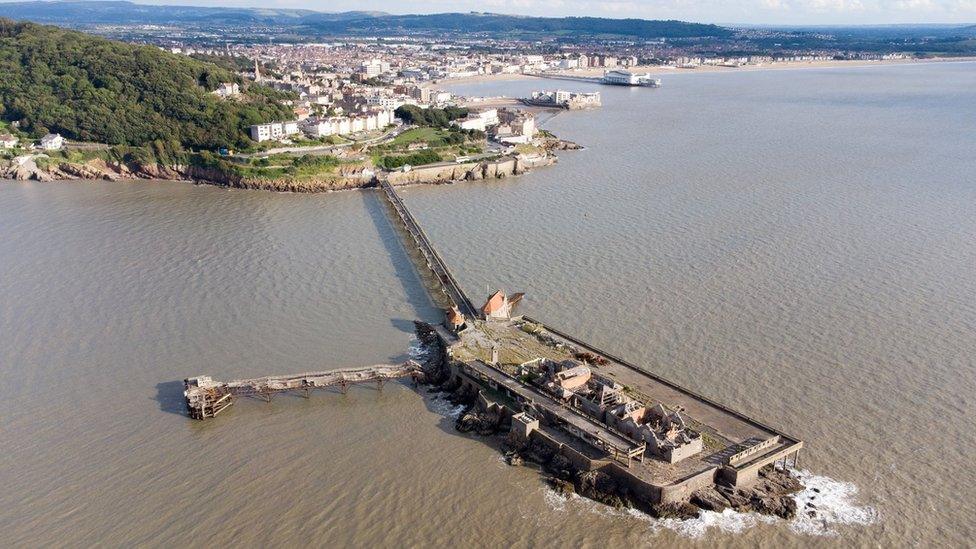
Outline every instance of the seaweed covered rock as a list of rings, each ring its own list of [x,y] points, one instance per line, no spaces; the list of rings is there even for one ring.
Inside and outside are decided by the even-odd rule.
[[[655,517],[664,519],[667,518],[682,520],[689,520],[699,517],[700,511],[698,507],[688,502],[676,502],[672,503],[659,504],[652,506],[651,511]]]
[[[576,491],[583,496],[616,508],[622,508],[628,506],[626,501],[620,497],[616,482],[608,475],[600,471],[588,471],[580,473],[577,477]]]
[[[455,424],[456,429],[461,432],[475,432],[480,435],[484,436],[488,436],[497,432],[500,422],[500,418],[497,413],[483,412],[475,412],[469,410],[458,418]]]
[[[794,498],[787,496],[779,496],[775,497],[753,497],[752,502],[752,506],[755,511],[763,514],[776,516],[786,519],[791,519],[795,517],[797,512],[797,505]]]
[[[690,501],[693,504],[704,510],[716,512],[721,512],[730,506],[729,502],[721,493],[710,487],[706,487],[698,490],[692,494]]]

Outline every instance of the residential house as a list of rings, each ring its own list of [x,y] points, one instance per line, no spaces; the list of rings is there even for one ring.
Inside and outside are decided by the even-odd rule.
[[[18,138],[10,134],[0,134],[0,149],[11,149],[17,147],[19,140]]]
[[[39,147],[44,150],[59,150],[64,147],[65,141],[63,137],[59,134],[47,134],[40,140]]]
[[[218,87],[213,93],[218,96],[224,98],[240,95],[240,89],[238,83],[221,83]]]

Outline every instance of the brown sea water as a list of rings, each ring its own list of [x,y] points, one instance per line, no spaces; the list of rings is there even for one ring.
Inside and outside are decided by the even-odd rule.
[[[969,545],[974,535],[976,411],[976,64],[667,76],[663,89],[620,89],[544,81],[478,84],[460,91],[513,95],[536,88],[600,89],[603,110],[560,114],[545,127],[589,148],[562,154],[559,164],[516,179],[407,189],[404,197],[470,294],[481,297],[486,284],[529,293],[524,310],[806,440],[801,462],[820,513],[816,520],[768,521],[749,515],[710,515],[688,524],[666,523],[549,493],[533,470],[507,467],[483,440],[454,433],[449,404],[404,385],[262,402],[241,401],[215,421],[193,422],[182,415],[181,378],[202,373],[224,379],[403,360],[413,342],[411,320],[438,318],[378,195],[370,191],[305,196],[219,189],[174,183],[0,183],[0,483],[0,526],[6,545],[310,544],[319,546],[728,545]]]

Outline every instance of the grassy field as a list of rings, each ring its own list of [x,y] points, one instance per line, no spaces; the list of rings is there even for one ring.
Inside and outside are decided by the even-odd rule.
[[[445,129],[428,127],[421,127],[408,130],[398,135],[390,144],[392,149],[400,149],[408,147],[410,144],[418,142],[427,142],[428,146],[435,147],[447,145],[448,136],[453,132]]]
[[[417,166],[453,159],[459,156],[475,155],[481,153],[484,147],[484,139],[458,129],[429,127],[418,127],[406,131],[394,138],[391,142],[371,149],[374,165],[387,169],[395,169],[405,164]],[[416,143],[425,143],[427,147],[409,152],[409,146]]]

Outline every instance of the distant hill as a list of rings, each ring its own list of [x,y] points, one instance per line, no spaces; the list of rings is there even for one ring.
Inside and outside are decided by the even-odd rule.
[[[733,31],[718,26],[685,22],[635,19],[613,19],[590,17],[567,17],[561,18],[521,17],[508,15],[467,13],[447,13],[426,15],[388,15],[316,22],[310,22],[315,17],[309,17],[306,25],[323,31],[340,32],[354,31],[371,32],[411,33],[421,31],[435,31],[461,33],[484,33],[495,34],[536,33],[554,35],[564,34],[571,35],[618,35],[644,39],[659,38],[704,37],[727,37],[733,35]]]
[[[190,25],[201,27],[223,27],[261,24],[300,28],[319,33],[344,34],[361,32],[399,34],[422,32],[443,33],[525,33],[615,35],[638,38],[727,37],[734,33],[730,30],[719,26],[675,21],[662,21],[635,19],[611,19],[591,17],[567,17],[559,18],[525,17],[484,13],[452,13],[421,15],[393,15],[381,12],[358,11],[339,13],[327,13],[295,9],[232,8],[151,5],[135,4],[124,1],[66,1],[62,2],[30,2],[0,3],[0,16],[38,22],[74,26],[131,24]]]
[[[241,9],[233,8],[216,8],[185,6],[161,6],[136,4],[126,1],[72,1],[68,1],[0,3],[0,16],[21,20],[28,20],[38,22],[82,25],[105,24],[174,24],[200,22],[215,17],[224,21],[251,22],[273,22],[299,19],[305,15],[316,13],[309,10]]]
[[[23,129],[37,136],[47,132],[58,132],[72,139],[120,145],[142,146],[161,143],[170,149],[185,147],[212,149],[223,147],[239,148],[248,144],[247,129],[249,125],[291,115],[289,110],[266,98],[276,92],[257,85],[238,101],[221,100],[209,92],[222,82],[240,81],[237,75],[214,64],[168,53],[154,47],[126,44],[60,28],[0,19],[0,120],[21,120]]]

